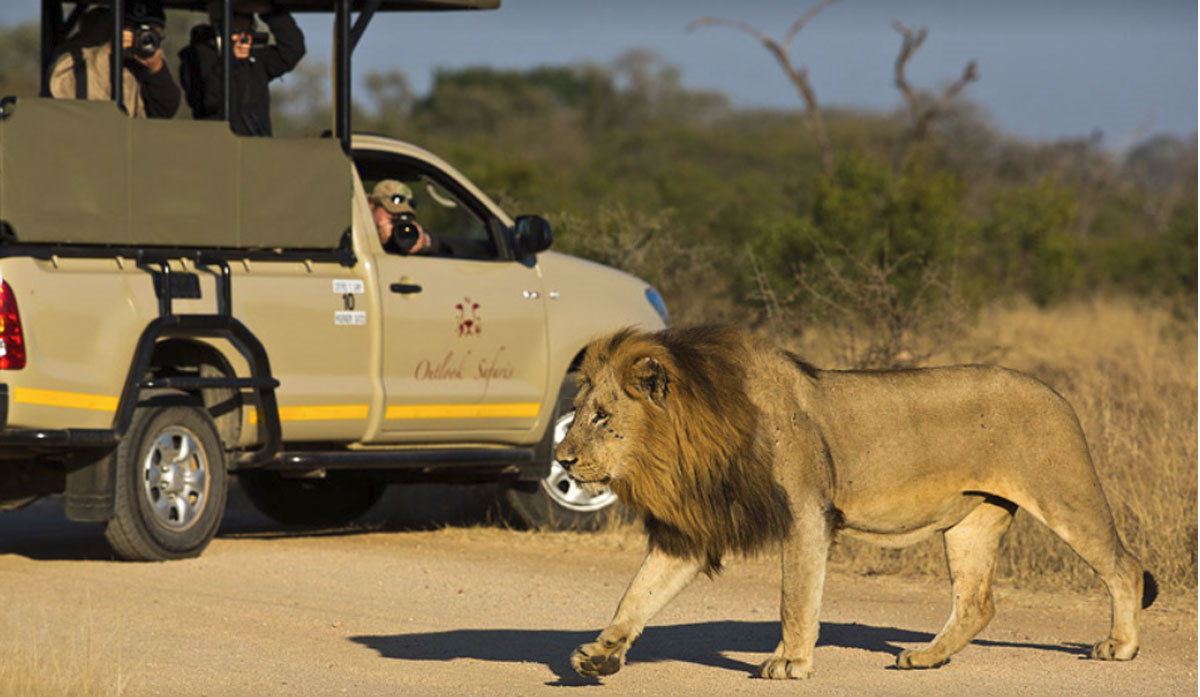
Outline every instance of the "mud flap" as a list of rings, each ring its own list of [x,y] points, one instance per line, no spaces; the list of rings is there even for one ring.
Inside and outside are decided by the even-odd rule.
[[[86,522],[105,522],[114,517],[115,487],[115,451],[89,457],[79,457],[78,461],[68,463],[67,467],[64,506],[65,515],[68,520]]]

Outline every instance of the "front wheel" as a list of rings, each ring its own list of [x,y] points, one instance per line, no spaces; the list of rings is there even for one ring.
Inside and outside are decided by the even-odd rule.
[[[519,483],[506,490],[506,500],[522,522],[531,527],[559,530],[575,529],[592,530],[599,528],[610,518],[623,518],[628,515],[614,493],[607,488],[599,494],[592,495],[582,489],[554,457],[555,450],[566,434],[574,420],[573,401],[577,387],[575,376],[568,374],[560,389],[552,422],[537,452],[550,459],[549,473],[539,481]]]
[[[195,400],[183,394],[158,396],[145,400],[137,407],[129,429],[112,455],[116,471],[115,512],[105,529],[106,538],[120,558],[135,561],[159,561],[199,556],[216,534],[224,512],[227,493],[227,477],[224,450],[211,417]]]

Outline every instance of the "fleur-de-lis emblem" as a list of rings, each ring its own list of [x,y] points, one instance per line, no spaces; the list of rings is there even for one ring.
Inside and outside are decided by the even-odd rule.
[[[480,335],[482,330],[481,321],[478,312],[480,305],[478,302],[473,301],[468,297],[464,297],[462,301],[458,302],[455,306],[458,316],[458,336],[462,337],[465,336]]]

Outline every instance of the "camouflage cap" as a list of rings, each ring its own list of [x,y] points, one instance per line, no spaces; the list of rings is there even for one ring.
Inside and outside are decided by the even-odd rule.
[[[385,179],[377,183],[373,189],[370,199],[392,214],[409,213],[415,213],[412,203],[412,191],[409,186],[397,180],[391,179]]]

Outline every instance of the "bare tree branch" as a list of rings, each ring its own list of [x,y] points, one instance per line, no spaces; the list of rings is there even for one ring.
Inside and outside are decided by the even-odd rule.
[[[902,170],[914,147],[926,139],[930,124],[961,91],[970,83],[978,79],[977,65],[974,60],[968,62],[958,80],[947,87],[935,101],[927,103],[909,83],[906,74],[907,64],[926,39],[928,32],[924,27],[914,31],[897,20],[893,20],[893,26],[902,37],[902,44],[895,62],[894,77],[896,86],[901,92],[907,104],[913,122],[911,135],[896,161],[896,171]]]
[[[810,21],[826,7],[837,1],[835,0],[823,0],[813,7],[796,21],[789,30],[783,42],[783,46],[790,47],[795,37],[803,28],[806,24]]]
[[[823,9],[837,0],[822,0],[791,25],[784,42],[779,42],[747,23],[737,20],[713,17],[703,17],[690,22],[687,27],[688,33],[702,26],[725,26],[745,32],[759,41],[771,53],[799,93],[804,102],[821,155],[822,171],[827,175],[832,173],[834,166],[834,155],[832,145],[825,127],[817,99],[809,81],[807,68],[794,66],[789,55],[789,47],[801,29]]]

